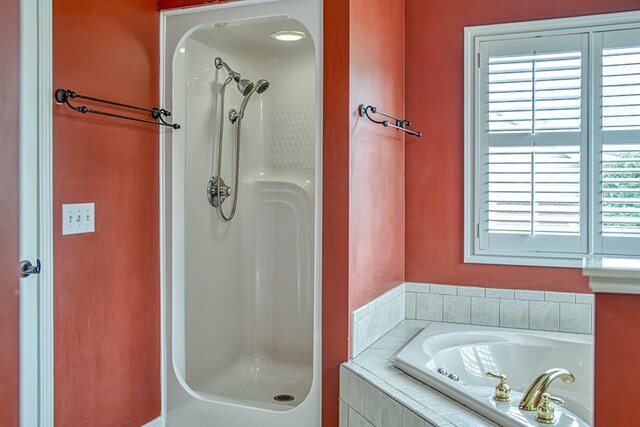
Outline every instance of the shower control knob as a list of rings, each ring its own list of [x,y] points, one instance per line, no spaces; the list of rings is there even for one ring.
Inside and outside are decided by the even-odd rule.
[[[213,176],[209,181],[207,187],[207,197],[210,203],[213,207],[217,207],[221,205],[227,197],[231,197],[231,187],[227,186],[222,178],[217,176]]]

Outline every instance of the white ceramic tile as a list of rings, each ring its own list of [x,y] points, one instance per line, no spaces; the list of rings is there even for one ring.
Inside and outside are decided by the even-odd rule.
[[[443,317],[443,295],[433,294],[417,294],[416,307],[416,318],[422,320],[442,321]]]
[[[378,369],[374,373],[380,378],[387,382],[390,377],[393,377],[402,374],[402,373],[403,372],[396,368],[391,363],[387,365],[379,365]]]
[[[489,298],[479,298],[473,297],[471,300],[471,323],[475,325],[494,326],[499,326],[499,299]]]
[[[526,329],[528,328],[529,314],[529,301],[501,299],[500,302],[500,327],[522,328]]]
[[[359,354],[357,358],[355,358],[356,363],[359,363],[359,361],[368,359],[375,360],[381,362],[390,362],[390,358],[395,352],[394,350],[385,348],[381,348],[369,347]],[[387,335],[382,338],[385,338],[389,335]]]
[[[591,310],[592,306],[585,304],[570,304],[560,303],[560,330],[563,332],[586,333],[591,333],[592,328],[591,327],[592,315]]]
[[[532,329],[548,331],[559,331],[559,326],[560,312],[559,303],[554,302],[532,301],[529,304],[530,313],[529,316],[529,328]]]
[[[367,347],[369,343],[367,340],[370,333],[369,331],[372,319],[371,316],[367,316],[361,320],[353,325],[352,336],[352,357],[356,356],[363,350]]]
[[[595,295],[593,294],[579,293],[575,295],[576,299],[576,303],[585,304],[595,304]]]
[[[391,290],[392,297],[394,298],[398,297],[402,295],[406,292],[406,287],[404,283],[402,283],[398,285]]]
[[[575,293],[557,292],[545,292],[545,301],[556,302],[571,303],[575,303]]]
[[[394,395],[394,398],[406,408],[413,410],[422,407],[422,404],[418,402],[418,401],[407,395],[404,393],[400,392],[396,395]]]
[[[449,285],[444,285],[430,284],[430,293],[434,294],[451,295],[456,295],[457,293],[457,286]]]
[[[485,297],[485,288],[480,287],[462,286],[458,286],[458,295],[460,296],[481,297]]]
[[[545,297],[544,291],[522,290],[515,290],[515,299],[534,301],[544,301]]]
[[[449,398],[444,396],[435,398],[420,400],[420,401],[424,406],[440,415],[444,415],[450,413],[465,411],[468,410],[464,406]]]
[[[349,408],[347,404],[341,399],[339,401],[339,427],[348,427],[348,420]]]
[[[445,418],[457,427],[493,427],[498,425],[493,423],[476,413],[471,411],[467,411],[463,412],[459,412],[447,414]]]
[[[388,349],[396,351],[397,350],[404,345],[408,341],[404,338],[391,335],[385,334],[383,337],[373,343],[369,348],[380,349]]]
[[[410,386],[416,383],[406,374],[402,373],[401,375],[395,375],[385,378],[386,382],[397,389],[401,389],[401,388]]]
[[[424,408],[419,408],[414,411],[424,418],[429,424],[441,427],[448,426],[452,425],[444,418],[432,410],[426,407],[422,407]]]
[[[402,427],[402,406],[396,401],[392,398],[388,396],[383,394],[382,407],[382,427]]]
[[[406,282],[405,287],[405,292],[430,293],[430,285],[425,283]]]
[[[416,317],[416,293],[410,292],[409,292],[405,294],[405,317],[408,319],[415,319]]]
[[[365,402],[364,417],[375,426],[382,426],[382,400],[383,394],[380,390],[369,383],[365,381]]]
[[[402,427],[425,427],[425,421],[415,413],[407,408],[403,408],[402,417]]]
[[[514,290],[502,289],[495,289],[487,288],[485,294],[487,298],[511,299],[515,298],[514,297]]]
[[[470,316],[471,310],[470,297],[464,296],[444,295],[444,304],[443,309],[444,321],[454,323],[462,323],[466,324],[470,323]]]
[[[363,416],[355,410],[354,409],[353,407],[349,407],[348,423],[349,427],[366,427],[365,420]]]
[[[355,323],[359,321],[369,314],[369,304],[367,304],[352,312],[352,319],[353,323]]]
[[[349,376],[349,372],[342,364],[339,369],[339,377],[340,381],[339,384],[339,397],[344,400],[348,402],[348,396]]]
[[[364,414],[364,385],[365,381],[358,375],[350,371],[349,376],[349,383],[348,402],[349,406],[356,410],[359,414]]]
[[[430,387],[421,383],[419,384],[415,384],[400,388],[399,390],[415,399],[419,401],[421,400],[439,397],[442,397],[442,394]]]
[[[595,334],[595,312],[596,308],[595,305],[591,305],[591,334]]]

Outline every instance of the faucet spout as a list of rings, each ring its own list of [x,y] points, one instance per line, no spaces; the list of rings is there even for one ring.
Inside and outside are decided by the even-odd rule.
[[[545,393],[548,388],[555,379],[560,378],[565,383],[569,384],[574,382],[575,378],[572,373],[565,369],[559,368],[552,368],[539,376],[532,382],[525,392],[519,404],[519,409],[530,411],[536,410],[540,402],[543,393]]]

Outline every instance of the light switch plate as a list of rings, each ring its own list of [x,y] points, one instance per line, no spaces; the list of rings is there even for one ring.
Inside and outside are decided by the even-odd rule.
[[[95,231],[94,213],[94,203],[82,203],[78,204],[62,204],[62,234],[66,235],[82,233],[89,233]]]

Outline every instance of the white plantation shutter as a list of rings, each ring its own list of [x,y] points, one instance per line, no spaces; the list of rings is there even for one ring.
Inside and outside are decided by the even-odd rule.
[[[635,255],[640,254],[640,30],[622,30],[596,34],[594,62],[595,86],[594,97],[596,112],[593,125],[595,156],[594,166],[596,170],[594,184],[595,199],[594,218],[594,252],[606,254]]]
[[[586,108],[586,78],[585,65],[587,35],[563,35],[517,39],[481,41],[479,50],[477,107],[479,128],[476,165],[477,171],[476,211],[479,249],[497,253],[501,251],[529,253],[536,252],[573,253],[586,251],[586,215],[582,207],[586,202],[586,153],[586,124],[583,112]]]
[[[579,267],[583,257],[591,254],[640,256],[640,16],[637,12],[465,28],[465,262]]]

